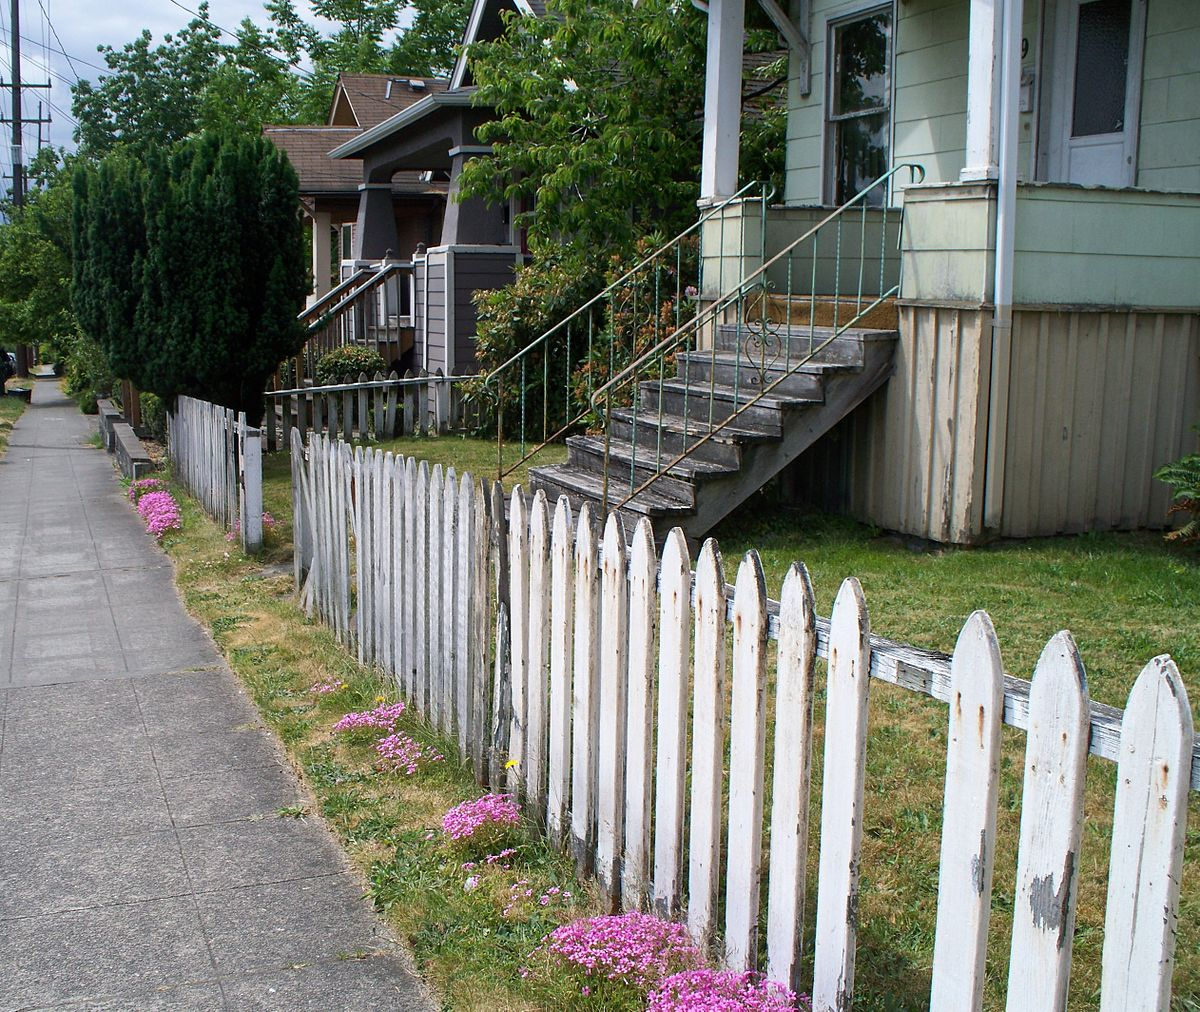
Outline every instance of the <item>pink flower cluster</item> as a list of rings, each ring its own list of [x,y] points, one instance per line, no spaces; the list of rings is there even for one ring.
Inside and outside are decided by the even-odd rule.
[[[675,974],[662,981],[648,996],[647,1012],[772,1012],[790,1012],[798,1006],[806,1010],[809,1006],[806,999],[798,999],[796,994],[786,987],[752,972],[721,971],[708,969],[696,969]]]
[[[140,479],[130,484],[128,491],[128,495],[131,502],[136,504],[143,494],[156,491],[166,491],[168,487],[166,482],[162,479],[152,477]]]
[[[179,505],[168,491],[151,491],[143,492],[137,500],[137,511],[146,524],[146,531],[159,540],[167,530],[181,530],[181,518]]]
[[[639,912],[631,912],[621,915],[601,916],[578,920],[557,928],[544,939],[540,948],[559,964],[582,970],[588,977],[598,977],[643,989],[653,986],[667,977],[685,970],[699,969],[702,965],[701,954],[692,942],[684,926]]]
[[[529,916],[524,908],[533,906],[533,891],[529,886],[528,880],[522,879],[510,886],[509,900],[501,915],[507,918],[514,916],[514,911],[519,915]],[[544,908],[553,905],[563,906],[569,904],[573,894],[556,886],[551,886],[537,898],[537,905]]]
[[[431,749],[427,751],[419,742],[404,734],[394,734],[381,739],[374,746],[381,759],[380,766],[394,772],[400,772],[410,776],[416,773],[420,763],[442,761],[443,755]]]
[[[442,824],[443,832],[455,841],[470,839],[480,830],[498,828],[503,829],[520,825],[520,808],[510,794],[489,794],[473,800],[465,802],[449,810],[443,817]]]
[[[399,701],[391,704],[382,704],[368,711],[346,713],[331,729],[335,732],[369,729],[392,731],[396,722],[404,711],[405,707],[404,703]]]
[[[278,523],[270,512],[263,512],[262,517],[262,525],[264,536],[274,530]],[[233,528],[225,535],[225,539],[231,543],[238,539],[240,535],[240,517],[234,520]]]
[[[308,691],[312,694],[322,696],[334,693],[345,687],[345,683],[341,680],[335,680],[335,681],[319,683],[311,687]]]

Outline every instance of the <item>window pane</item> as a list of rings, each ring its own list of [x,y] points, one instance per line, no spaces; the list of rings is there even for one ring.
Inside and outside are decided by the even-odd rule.
[[[1124,125],[1131,11],[1131,0],[1094,0],[1080,5],[1079,16],[1072,135],[1077,137],[1120,132]]]
[[[885,113],[853,118],[837,123],[837,153],[835,202],[840,204],[850,199],[885,173],[888,168],[888,117]],[[871,206],[881,206],[886,198],[886,187],[881,186],[869,194],[866,203]]]
[[[888,103],[887,90],[887,64],[891,23],[890,15],[884,12],[837,27],[834,40],[836,64],[835,69],[836,77],[833,101],[835,115],[886,107]]]

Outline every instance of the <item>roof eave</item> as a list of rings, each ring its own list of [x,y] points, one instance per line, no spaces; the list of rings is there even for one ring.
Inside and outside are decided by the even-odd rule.
[[[470,107],[472,99],[472,92],[464,89],[459,91],[435,92],[332,150],[327,154],[332,160],[353,157],[375,143],[424,118],[440,106],[459,107]]]

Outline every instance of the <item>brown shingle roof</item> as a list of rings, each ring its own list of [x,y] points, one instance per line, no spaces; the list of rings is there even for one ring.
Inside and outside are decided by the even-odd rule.
[[[358,135],[361,130],[351,127],[290,125],[268,125],[263,128],[264,135],[287,154],[299,177],[301,195],[342,193],[357,196],[362,177],[361,162],[329,159],[327,152]],[[420,181],[420,172],[397,172],[393,179],[393,193],[437,193],[446,191],[446,183]]]
[[[330,121],[346,126],[345,110],[340,108],[343,102],[348,103],[351,114],[361,131],[376,125],[435,91],[445,91],[450,83],[446,79],[411,77],[400,75],[343,73],[339,75],[330,114]]]

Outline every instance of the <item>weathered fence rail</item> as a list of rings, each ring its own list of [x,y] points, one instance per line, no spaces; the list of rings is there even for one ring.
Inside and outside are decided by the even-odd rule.
[[[243,549],[251,553],[261,550],[263,536],[262,439],[260,430],[247,426],[245,415],[211,403],[181,396],[177,400],[175,410],[168,415],[168,452],[175,475],[203,505],[206,511],[228,530],[237,530]]]
[[[828,621],[817,616],[807,571],[797,563],[787,574],[779,603],[768,600],[757,553],[747,553],[729,587],[716,542],[706,542],[694,565],[682,532],[671,532],[659,558],[648,523],[637,527],[629,544],[615,515],[600,530],[590,511],[514,491],[506,511],[501,491],[449,470],[312,436],[306,449],[293,434],[297,528],[297,584],[303,599],[369,662],[392,674],[408,702],[455,742],[481,782],[518,793],[532,819],[574,854],[582,872],[595,874],[610,905],[685,917],[693,935],[733,968],[753,968],[764,950],[767,975],[810,992],[819,1011],[848,1009],[853,991],[870,681],[879,678],[948,703],[946,778],[931,1008],[948,1012],[980,1008],[994,866],[1001,725],[1028,730],[1008,995],[1012,1012],[1062,1008],[1069,976],[1087,753],[1117,762],[1117,780],[1102,969],[1101,1011],[1168,1009],[1189,793],[1200,786],[1200,752],[1182,679],[1169,656],[1154,657],[1138,675],[1124,712],[1090,702],[1082,663],[1068,632],[1049,640],[1030,683],[1005,676],[991,620],[981,611],[968,618],[951,658],[870,636],[865,597],[856,579],[845,580]],[[827,661],[813,979],[800,980],[817,658]]]
[[[425,435],[474,424],[477,407],[462,397],[459,387],[468,376],[445,376],[439,371],[430,375],[423,370],[415,374],[410,371],[402,379],[393,372],[386,378],[378,372],[370,379],[363,373],[355,383],[268,390],[265,426],[266,446],[270,453],[291,446],[291,431],[325,433],[334,438],[362,441],[390,439],[398,436]]]

